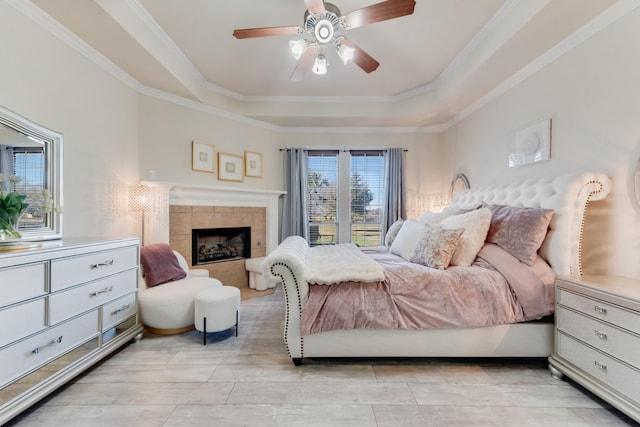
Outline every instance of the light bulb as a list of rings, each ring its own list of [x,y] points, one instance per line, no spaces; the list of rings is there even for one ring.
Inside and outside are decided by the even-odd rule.
[[[304,39],[301,39],[297,40],[291,40],[289,43],[292,55],[296,60],[300,59],[300,58],[307,48],[307,43]]]
[[[326,58],[323,54],[319,54],[316,58],[312,69],[314,73],[319,75],[323,75],[327,73],[327,65]]]
[[[346,66],[347,62],[353,59],[355,51],[355,49],[351,47],[344,44],[340,44],[337,51],[339,57],[340,57]]]

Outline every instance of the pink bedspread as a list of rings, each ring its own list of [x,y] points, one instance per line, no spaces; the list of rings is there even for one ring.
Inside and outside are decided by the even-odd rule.
[[[438,270],[411,263],[395,255],[380,251],[365,251],[384,267],[385,281],[372,283],[346,282],[329,285],[310,285],[309,295],[302,309],[301,334],[306,335],[332,330],[355,329],[422,329],[475,327],[520,322],[550,314],[553,310],[553,280],[555,276],[549,267],[540,267],[532,274],[523,274],[518,261],[514,264],[501,253],[501,249],[490,248],[485,258],[497,257],[501,268],[507,270],[503,276],[487,259],[479,258],[471,267],[451,267],[446,270]],[[523,283],[510,285],[505,276],[512,279],[522,277]],[[528,300],[523,304],[519,301],[516,289]],[[529,300],[543,300],[537,304]]]

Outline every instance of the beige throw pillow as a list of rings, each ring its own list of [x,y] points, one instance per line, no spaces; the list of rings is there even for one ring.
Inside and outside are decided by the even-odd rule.
[[[424,224],[417,241],[414,252],[408,261],[437,269],[446,269],[449,265],[463,230],[457,230],[445,229],[435,225]]]
[[[451,265],[462,266],[470,266],[474,261],[478,253],[481,249],[487,236],[491,222],[492,214],[490,210],[486,208],[480,209],[448,217],[441,222],[440,226],[445,229],[464,229],[451,260]]]

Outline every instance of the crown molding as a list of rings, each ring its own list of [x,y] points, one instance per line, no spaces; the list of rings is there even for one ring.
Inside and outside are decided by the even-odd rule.
[[[527,65],[470,105],[450,120],[444,126],[445,131],[480,109],[545,67],[564,55],[571,50],[640,6],[640,0],[619,0],[616,4],[573,33],[549,50]]]
[[[640,6],[640,0],[621,0],[532,62],[491,90],[445,123],[418,127],[280,127],[220,108],[207,105],[143,85],[101,54],[31,2],[19,0],[4,0],[9,4],[130,88],[141,94],[244,124],[275,132],[291,134],[296,133],[369,133],[373,134],[414,133],[439,133],[447,130],[531,76],[589,38]],[[394,96],[350,97],[269,97],[245,96],[209,83],[204,78],[137,0],[133,0],[128,6],[165,45],[174,54],[179,54],[184,65],[193,67],[197,74],[194,78],[199,80],[205,90],[213,91],[237,100],[253,102],[279,102],[350,103],[373,102],[383,103],[404,100],[429,92],[441,86],[443,81],[450,76],[504,15],[523,0],[508,0],[433,83]],[[97,0],[99,4],[105,0]]]

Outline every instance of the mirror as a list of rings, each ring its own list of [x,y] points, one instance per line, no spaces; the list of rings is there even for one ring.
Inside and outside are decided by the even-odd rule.
[[[634,177],[634,184],[637,206],[640,206],[640,158],[639,158],[636,164],[635,172]]]
[[[468,178],[463,173],[458,173],[451,182],[450,189],[450,200],[452,200],[457,193],[463,190],[470,189],[470,184]]]
[[[62,208],[62,135],[38,125],[0,106],[0,173],[6,176],[15,175],[20,177],[20,182],[16,183],[16,191],[25,194],[41,193],[45,189],[51,193],[54,208]],[[61,213],[54,211],[43,211],[37,207],[37,203],[32,203],[19,224],[19,232],[25,240],[40,240],[57,239],[62,237],[62,226]],[[4,192],[8,190],[8,182],[0,183]]]

